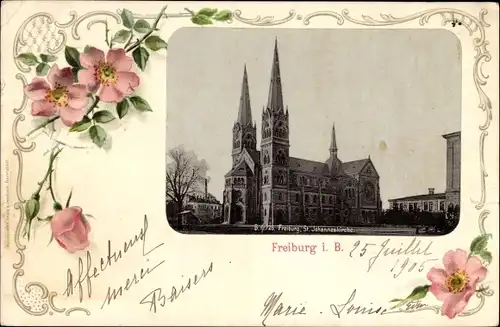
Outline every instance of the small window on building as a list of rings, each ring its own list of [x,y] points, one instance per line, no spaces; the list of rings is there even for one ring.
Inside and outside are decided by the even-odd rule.
[[[414,208],[413,204],[409,204],[409,210],[412,211],[414,210]]]
[[[299,202],[300,201],[299,194],[296,194],[295,197],[296,202]]]
[[[434,203],[433,202],[429,202],[429,211],[432,212],[433,212],[434,208],[433,209],[434,205],[433,207]]]
[[[308,203],[309,201],[309,196],[307,193],[305,196],[305,202]]]
[[[424,202],[424,210],[427,211],[429,210],[428,206],[428,202]]]
[[[315,195],[313,195],[313,203],[317,203],[317,196]]]

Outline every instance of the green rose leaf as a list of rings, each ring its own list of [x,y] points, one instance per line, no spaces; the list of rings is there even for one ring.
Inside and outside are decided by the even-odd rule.
[[[490,264],[492,260],[492,256],[491,252],[487,251],[484,251],[480,253],[481,258],[486,262],[489,264]]]
[[[31,198],[31,199],[27,201],[26,206],[25,204],[26,217],[29,222],[31,222],[32,219],[36,217],[39,212],[40,206],[39,201],[35,199]]]
[[[127,41],[131,34],[131,31],[127,30],[120,30],[113,36],[112,41],[112,42],[117,43],[123,43]]]
[[[78,82],[78,73],[81,68],[79,67],[74,67],[70,70],[72,70],[73,76],[73,80],[74,82]]]
[[[89,132],[90,137],[92,140],[98,147],[102,147],[107,137],[106,131],[101,127],[97,125],[93,125],[95,126],[90,127]]]
[[[89,51],[91,46],[87,45],[84,47],[84,53],[88,53],[88,51]]]
[[[61,204],[57,202],[54,202],[53,207],[53,209],[57,212],[62,210],[63,209]]]
[[[227,21],[231,19],[233,14],[232,13],[231,11],[227,10],[223,10],[219,12],[212,18],[218,21]]]
[[[139,68],[143,71],[145,70],[149,57],[150,56],[148,51],[143,47],[138,47],[133,51],[132,55],[135,62]]]
[[[40,54],[40,57],[42,61],[43,62],[47,63],[48,62],[53,62],[57,60],[57,57],[53,55],[44,54]]]
[[[427,294],[430,287],[430,285],[426,285],[422,286],[419,286],[415,288],[412,292],[409,297],[409,299],[414,300],[418,300],[424,298]]]
[[[470,252],[476,254],[478,254],[482,252],[486,249],[488,242],[489,234],[485,234],[477,237],[471,242],[470,248]]]
[[[152,111],[151,107],[150,106],[146,100],[139,96],[134,96],[129,98],[130,101],[135,108],[137,110],[143,112],[148,111]]]
[[[51,234],[51,236],[47,245],[47,246],[50,245],[54,238],[53,234]]]
[[[208,17],[212,17],[217,11],[217,9],[211,8],[204,8],[200,10],[199,10],[197,14],[195,15],[204,15]]]
[[[130,29],[132,29],[132,28],[134,24],[134,20],[133,15],[131,11],[126,9],[123,9],[121,13],[121,16],[123,23],[124,26]]]
[[[34,66],[38,64],[39,63],[37,58],[36,57],[33,53],[22,53],[17,56],[16,59],[22,63],[28,66]]]
[[[137,21],[134,26],[134,30],[139,33],[146,33],[150,31],[151,30],[151,26],[150,25],[146,20],[141,19]]]
[[[90,127],[91,125],[91,120],[86,116],[85,115],[81,121],[74,124],[72,126],[69,130],[69,132],[80,132],[84,131]]]
[[[388,302],[391,302],[389,303],[396,302],[400,302],[405,300],[403,299],[396,299],[398,298],[394,299]]]
[[[40,63],[36,68],[36,72],[37,76],[44,76],[48,73],[50,66],[46,63]]]
[[[80,60],[80,54],[77,49],[72,47],[66,46],[65,49],[65,58],[67,62],[70,66],[79,68],[81,67]]]
[[[192,22],[197,25],[209,25],[213,24],[212,20],[207,16],[202,14],[198,14],[194,16],[191,19]]]
[[[430,287],[430,285],[422,285],[424,286],[419,286],[415,288],[414,289],[408,297],[404,299],[394,299],[389,302],[400,302],[390,309],[394,309],[412,301],[417,300],[424,298],[427,294]]]
[[[49,216],[48,216],[44,218],[38,218],[39,221],[47,222],[51,220],[53,217],[53,215]]]
[[[95,122],[102,123],[107,123],[113,121],[115,118],[110,111],[104,110],[103,111],[99,111],[95,113],[94,113],[93,117],[92,117]]]
[[[154,35],[149,37],[145,40],[145,44],[150,50],[155,51],[157,51],[164,48],[166,49],[167,47],[167,43],[161,38],[158,36]]]
[[[125,99],[119,103],[117,103],[116,108],[119,119],[121,119],[127,115],[129,108],[130,105],[127,99]]]

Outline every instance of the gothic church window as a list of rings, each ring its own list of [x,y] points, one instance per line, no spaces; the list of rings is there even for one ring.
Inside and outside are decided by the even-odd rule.
[[[296,194],[295,197],[295,201],[298,202],[300,201],[299,196],[299,194]]]
[[[267,201],[267,193],[264,193],[264,201]]]
[[[308,203],[309,201],[309,196],[307,193],[305,196],[305,202]]]
[[[270,162],[270,160],[268,152],[266,151],[264,155],[264,164],[269,164]]]
[[[276,162],[279,164],[286,164],[286,156],[283,150],[279,150],[276,157]]]
[[[284,184],[284,175],[281,173],[279,173],[277,177],[277,184],[282,185]]]
[[[250,148],[250,149],[254,148],[255,143],[253,138],[251,134],[247,134],[245,137],[245,139],[244,144],[245,148]]]
[[[315,195],[313,195],[313,203],[317,203],[317,196]]]

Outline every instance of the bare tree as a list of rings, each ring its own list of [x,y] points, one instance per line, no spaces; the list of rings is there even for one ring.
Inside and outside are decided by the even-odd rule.
[[[166,184],[167,192],[167,198],[169,199],[175,204],[177,213],[182,211],[185,198],[187,196],[201,191],[201,188],[204,183],[206,172],[208,168],[204,160],[199,160],[194,152],[185,150],[182,146],[169,150],[167,160]]]

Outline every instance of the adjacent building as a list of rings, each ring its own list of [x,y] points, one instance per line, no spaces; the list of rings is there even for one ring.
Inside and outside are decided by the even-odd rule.
[[[289,114],[288,107],[284,105],[277,40],[274,49],[269,91],[267,105],[262,108],[262,118],[260,150],[257,150],[257,126],[252,120],[252,114],[247,69],[244,67],[242,86],[237,120],[232,129],[232,168],[225,176],[225,188],[223,194],[223,218],[225,223],[262,224],[266,225],[291,224],[338,225],[350,222],[360,224],[374,222],[379,215],[381,208],[379,176],[370,157],[352,161],[342,161],[338,151],[334,124],[332,128],[329,155],[326,160],[321,162],[290,156],[290,145]]]
[[[208,192],[207,187],[208,181],[205,177],[204,184],[204,191],[203,195],[198,192],[191,195],[187,195],[185,202],[184,210],[189,210],[193,214],[200,219],[201,222],[208,223],[215,222],[219,222],[222,215],[222,205],[219,200],[217,200],[215,196]]]
[[[389,200],[390,205],[391,209],[405,211],[423,211],[434,212],[445,211],[446,193],[435,193],[433,188],[429,188],[429,192],[425,194],[410,196],[394,199]]]
[[[461,136],[460,131],[443,135],[447,142],[446,171],[446,188],[444,193],[435,193],[433,188],[429,188],[427,194],[416,195],[392,199],[388,200],[392,209],[397,209],[407,211],[448,212],[451,209],[458,212],[460,199],[461,148],[460,146]]]

